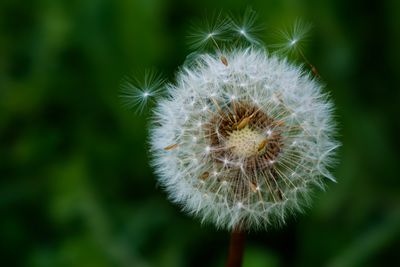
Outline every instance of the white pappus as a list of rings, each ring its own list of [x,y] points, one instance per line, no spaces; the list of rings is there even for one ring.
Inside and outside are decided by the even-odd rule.
[[[319,81],[301,67],[291,64],[283,57],[268,53],[262,46],[250,44],[246,47],[237,45],[223,50],[217,49],[213,52],[197,54],[177,72],[175,84],[166,84],[166,96],[158,100],[154,111],[150,128],[152,163],[161,183],[172,201],[181,205],[185,211],[200,218],[202,222],[212,222],[219,228],[231,230],[239,227],[246,230],[268,227],[272,224],[282,225],[289,213],[300,211],[308,202],[311,190],[316,186],[324,188],[324,177],[336,181],[328,169],[334,161],[334,151],[339,145],[334,137],[336,129],[332,114],[333,106]]]

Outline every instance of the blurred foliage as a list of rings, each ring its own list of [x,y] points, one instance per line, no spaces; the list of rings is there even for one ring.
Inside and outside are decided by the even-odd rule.
[[[148,165],[146,116],[137,116],[121,107],[118,93],[120,80],[132,70],[154,65],[172,79],[175,71],[189,52],[185,39],[192,21],[204,17],[205,12],[216,10],[242,12],[249,4],[257,11],[266,30],[262,38],[268,42],[269,33],[300,18],[315,24],[305,52],[324,79],[336,105],[342,146],[339,152],[340,163],[335,171],[339,183],[330,183],[326,192],[315,192],[313,208],[305,214],[289,220],[287,226],[269,231],[249,234],[244,267],[269,266],[388,266],[400,265],[398,253],[400,246],[400,194],[398,138],[399,134],[400,34],[400,1],[327,1],[261,0],[249,2],[239,1],[85,0],[81,1],[31,0],[1,0],[0,5],[0,195],[0,249],[2,266],[175,266],[223,266],[227,252],[228,234],[209,225],[201,226],[199,222],[182,214],[177,206],[170,204]]]

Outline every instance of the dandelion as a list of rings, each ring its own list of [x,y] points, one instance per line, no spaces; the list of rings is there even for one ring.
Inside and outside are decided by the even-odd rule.
[[[323,176],[335,181],[327,168],[332,162],[332,154],[338,143],[331,137],[335,129],[331,114],[333,106],[317,81],[300,68],[289,63],[258,48],[245,48],[224,52],[228,65],[223,64],[217,54],[202,54],[188,67],[183,67],[177,78],[178,83],[168,85],[169,96],[159,101],[155,111],[151,131],[151,141],[153,157],[153,164],[162,184],[169,193],[171,199],[182,205],[184,210],[201,218],[202,222],[213,222],[217,227],[231,230],[238,227],[242,229],[267,228],[271,223],[282,224],[289,213],[300,210],[307,203],[312,185],[323,187]]]
[[[309,203],[311,190],[316,187],[324,188],[324,177],[336,181],[328,169],[334,162],[334,151],[340,144],[334,139],[335,125],[332,117],[333,105],[321,84],[312,74],[276,54],[271,54],[259,45],[255,46],[251,44],[247,47],[234,45],[224,49],[216,44],[214,52],[195,54],[177,73],[176,82],[165,85],[167,96],[158,100],[153,114],[150,132],[152,163],[162,185],[173,202],[180,204],[183,210],[199,218],[203,222],[211,222],[219,228],[233,231],[230,255],[238,254],[238,243],[243,242],[243,231],[254,229],[266,229],[272,225],[283,225],[290,214],[301,211]],[[238,24],[230,20],[231,32],[241,29]],[[212,32],[216,32],[227,27],[215,26]],[[230,257],[230,261],[241,261],[236,257]],[[200,45],[207,39],[200,39]]]

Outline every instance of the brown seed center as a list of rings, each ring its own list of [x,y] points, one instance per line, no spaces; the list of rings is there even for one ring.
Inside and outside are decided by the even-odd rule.
[[[259,107],[250,104],[246,102],[231,102],[231,105],[220,111],[211,120],[207,125],[206,131],[210,141],[210,145],[213,149],[212,155],[216,163],[235,162],[241,164],[232,164],[232,168],[238,167],[242,169],[261,169],[268,168],[281,151],[283,144],[282,131],[284,126],[282,122],[275,120],[262,111]]]

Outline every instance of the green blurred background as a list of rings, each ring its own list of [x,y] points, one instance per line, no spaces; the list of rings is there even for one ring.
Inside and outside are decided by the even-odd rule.
[[[321,1],[261,0],[257,1],[209,0],[198,1],[160,0],[71,0],[67,1],[45,0],[28,1],[16,0],[1,0],[0,5],[0,251],[2,266],[132,266],[137,267],[223,266],[226,257],[229,234],[188,217],[166,199],[166,194],[159,187],[148,162],[146,116],[138,116],[123,108],[118,97],[120,80],[132,70],[155,66],[171,79],[189,51],[185,37],[193,20],[202,19],[207,12],[217,10],[243,12],[249,5],[259,13],[260,22],[265,25],[265,33],[261,36],[268,44],[269,32],[301,18],[314,24],[311,38],[304,52],[319,70],[336,104],[342,147],[339,151],[340,163],[334,172],[338,179],[338,184],[329,183],[327,192],[315,192],[313,207],[305,214],[290,219],[284,228],[249,234],[244,267],[269,266],[400,266],[400,201],[399,156],[400,12],[400,1],[355,1],[339,0]]]

